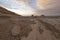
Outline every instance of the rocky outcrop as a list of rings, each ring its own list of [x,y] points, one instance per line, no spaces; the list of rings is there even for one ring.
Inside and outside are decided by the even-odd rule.
[[[22,16],[20,15],[19,15],[6,9],[2,7],[0,7],[0,16],[12,16],[10,17],[15,16]]]

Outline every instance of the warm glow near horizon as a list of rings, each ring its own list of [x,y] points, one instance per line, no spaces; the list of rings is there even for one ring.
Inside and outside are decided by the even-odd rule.
[[[31,9],[25,10],[27,9],[23,10],[25,9],[14,9],[6,8],[6,9],[16,13],[16,14],[24,16],[28,16],[35,15],[35,12]]]

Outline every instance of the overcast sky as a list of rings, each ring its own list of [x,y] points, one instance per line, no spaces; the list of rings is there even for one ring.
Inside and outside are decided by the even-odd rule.
[[[17,8],[19,3],[17,4],[13,2],[15,0],[11,1],[13,0],[0,0],[0,4],[5,5],[3,6],[8,6],[8,7],[12,6],[12,5],[16,7],[17,5]],[[33,8],[37,8],[36,1],[37,0],[27,0],[27,2],[29,2]],[[20,5],[22,5],[21,2]]]
[[[39,11],[43,14],[48,15],[60,15],[60,0],[37,0],[37,4],[40,8],[41,11]]]
[[[30,15],[35,14],[36,5],[36,1],[35,0],[31,1],[33,0],[26,0],[28,4],[29,4],[28,6],[27,3],[26,5],[25,0],[15,1],[17,0],[0,0],[0,5],[3,5],[5,8],[18,14],[25,15]],[[30,4],[31,4],[31,6],[29,6]]]
[[[45,14],[45,15],[60,15],[60,0],[23,0],[23,1],[27,1],[31,6],[26,5],[25,3],[20,1],[20,2],[17,3],[16,2],[14,2],[15,0],[0,0],[0,5],[3,5],[3,6],[9,7],[9,8],[15,8],[15,9],[18,8],[18,9],[22,9],[23,11],[22,12],[26,12],[24,13],[25,14],[25,13],[28,14],[28,13],[33,14],[35,11],[36,10],[39,11],[37,14]],[[39,10],[36,9],[39,9]],[[16,13],[19,11],[16,12]],[[17,11],[15,10],[15,11]],[[34,9],[35,9],[35,10]]]

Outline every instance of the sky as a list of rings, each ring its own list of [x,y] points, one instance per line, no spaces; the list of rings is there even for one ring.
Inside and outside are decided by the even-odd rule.
[[[60,0],[37,0],[37,4],[40,8],[40,12],[41,14],[50,15],[60,15]]]
[[[31,3],[32,8],[37,9],[38,7],[37,8],[37,4],[36,0],[28,0],[29,2],[30,3]]]
[[[60,15],[60,0],[0,0],[0,5],[4,6],[7,9],[11,11],[12,11],[20,15],[24,15],[25,16],[25,15],[28,16],[28,15],[31,15],[34,14],[35,15],[39,14],[40,15],[41,14],[41,15],[44,14],[44,15]],[[28,3],[26,4],[26,2]],[[29,4],[27,5],[27,4]],[[29,6],[30,5],[30,6]]]
[[[26,0],[29,5],[28,5],[25,3],[25,0],[0,0],[0,6],[3,6],[5,8],[16,13],[20,15],[23,15],[23,16],[29,16],[33,14],[35,15],[36,12],[35,10],[36,9],[36,1],[35,0],[32,1],[32,0]],[[30,3],[33,5],[30,5]],[[33,3],[34,2],[34,3]],[[30,5],[30,6],[29,5]]]

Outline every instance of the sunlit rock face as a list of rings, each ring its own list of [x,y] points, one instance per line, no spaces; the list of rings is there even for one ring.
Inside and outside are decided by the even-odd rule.
[[[60,4],[60,0],[37,0],[37,4],[40,8],[41,9],[50,9],[55,7],[59,8],[57,7],[60,7],[59,2]]]
[[[17,0],[2,0],[0,3],[1,3],[0,6],[2,3],[2,7],[6,8],[6,9],[16,13],[17,14],[24,16],[28,16],[35,15],[36,12],[35,11],[32,7],[25,3],[25,1],[21,0],[15,1]]]

